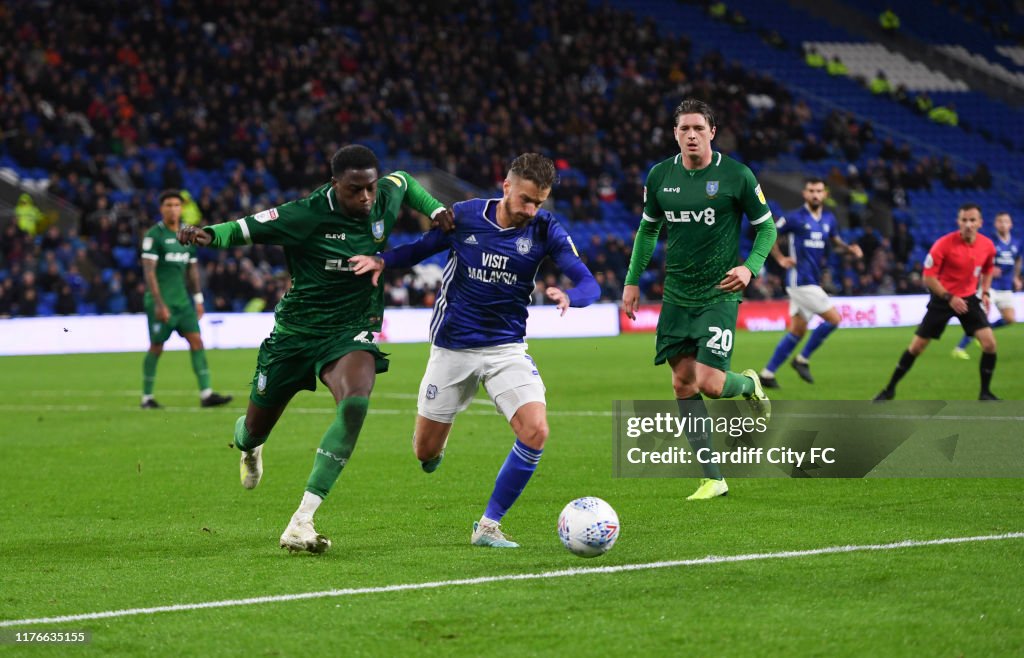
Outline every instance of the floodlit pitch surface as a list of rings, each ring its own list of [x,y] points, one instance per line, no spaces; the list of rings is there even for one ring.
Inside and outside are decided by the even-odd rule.
[[[243,412],[256,353],[248,350],[210,353],[215,387],[237,397],[227,409],[199,409],[187,354],[166,352],[159,366],[156,396],[167,410],[138,410],[142,354],[0,358],[0,625],[0,635],[17,630],[92,631],[88,647],[24,645],[18,654],[203,655],[507,655],[647,652],[659,655],[1022,655],[1024,649],[1024,480],[957,480],[733,480],[728,498],[687,504],[695,480],[611,479],[611,400],[668,398],[668,370],[651,366],[653,335],[609,339],[536,341],[529,345],[548,386],[551,436],[537,474],[503,525],[522,549],[503,551],[470,547],[469,536],[513,439],[510,431],[483,398],[456,422],[445,462],[432,476],[422,473],[409,448],[418,386],[427,346],[391,346],[393,371],[379,378],[357,451],[318,516],[318,529],[335,542],[325,556],[288,555],[276,541],[298,501],[318,442],[333,413],[327,392],[297,395],[265,448],[265,480],[250,492],[238,483],[237,452],[228,448],[233,420]],[[839,330],[812,359],[817,385],[806,385],[785,365],[776,399],[867,399],[883,386],[913,330]],[[596,560],[577,559],[562,548],[554,530],[560,508],[582,494],[604,497],[617,509],[624,529],[614,551]],[[973,399],[977,394],[977,347],[967,363],[948,357],[957,329],[920,359],[898,390],[901,399]],[[1024,399],[1024,330],[1013,326],[996,333],[1001,346],[993,390],[1005,398]],[[734,368],[762,367],[780,334],[738,334]],[[129,610],[110,617],[10,625],[11,621]],[[566,574],[565,569],[627,566],[641,568]],[[229,608],[193,606],[236,600]],[[951,544],[933,540],[976,538]]]

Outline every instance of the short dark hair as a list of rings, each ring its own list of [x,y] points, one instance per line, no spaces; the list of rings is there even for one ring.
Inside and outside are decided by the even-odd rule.
[[[371,149],[361,145],[355,144],[342,147],[331,157],[331,173],[334,178],[340,178],[345,171],[351,169],[355,170],[374,169],[379,172],[380,166],[378,159]]]
[[[557,176],[554,164],[549,158],[537,153],[526,153],[515,158],[510,167],[509,174],[534,182],[540,189],[550,189],[554,184]]]
[[[971,202],[966,202],[961,205],[958,209],[958,213],[964,211],[974,209],[978,210],[979,214],[981,214],[981,208],[978,204]]]
[[[165,189],[159,194],[158,201],[159,205],[161,205],[169,198],[176,198],[184,204],[184,199],[181,193],[181,191],[172,189]]]
[[[815,176],[806,176],[804,179],[804,186],[812,184],[824,184],[825,182],[821,177]]]
[[[679,118],[685,114],[700,114],[704,116],[707,122],[709,128],[715,128],[716,124],[715,118],[711,107],[705,102],[695,99],[684,99],[675,109],[673,116],[673,126],[678,125]]]

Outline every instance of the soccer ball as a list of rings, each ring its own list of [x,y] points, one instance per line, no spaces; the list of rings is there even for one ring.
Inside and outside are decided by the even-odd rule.
[[[572,501],[563,508],[558,521],[558,534],[564,546],[571,552],[578,556],[588,558],[599,556],[610,550],[618,538],[620,529],[619,519],[614,509],[604,500],[594,497],[582,497]]]

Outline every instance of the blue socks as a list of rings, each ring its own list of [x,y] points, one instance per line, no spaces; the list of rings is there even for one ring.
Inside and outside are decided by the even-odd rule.
[[[824,341],[838,326],[827,322],[822,322],[812,333],[800,356],[805,360],[809,359],[812,353],[821,346]]]
[[[793,334],[787,332],[778,344],[765,369],[773,373],[777,371],[793,351],[801,339]]]
[[[484,516],[488,519],[499,522],[518,498],[533,474],[544,450],[534,450],[517,439],[498,474],[493,491],[489,500]]]
[[[974,336],[965,335],[960,341],[957,346],[960,349],[965,349],[969,344],[973,340]],[[993,330],[1001,327],[1006,325],[1005,319],[1001,317],[994,322],[989,325]]]

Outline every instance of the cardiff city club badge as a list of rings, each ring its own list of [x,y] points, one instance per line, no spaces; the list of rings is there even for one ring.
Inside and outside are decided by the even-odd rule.
[[[532,248],[532,239],[521,237],[516,240],[516,248],[518,253],[522,255],[528,254]]]
[[[713,198],[716,196],[719,189],[719,181],[715,180],[716,181],[708,181],[706,184],[706,193],[709,198]]]

